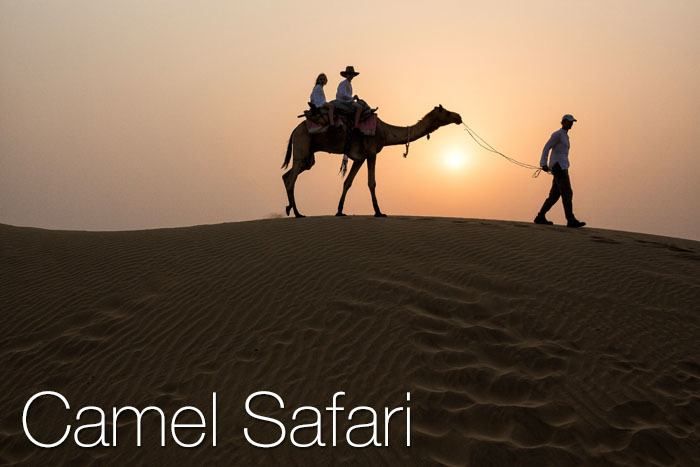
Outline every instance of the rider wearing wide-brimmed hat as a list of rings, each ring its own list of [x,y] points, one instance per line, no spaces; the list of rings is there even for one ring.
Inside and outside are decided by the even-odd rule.
[[[354,111],[354,127],[358,126],[360,117],[362,112],[362,105],[358,101],[358,96],[353,94],[353,89],[350,81],[360,73],[355,71],[354,66],[347,66],[345,70],[340,72],[340,75],[345,78],[338,86],[336,95],[336,99],[332,102],[336,110],[350,114]]]

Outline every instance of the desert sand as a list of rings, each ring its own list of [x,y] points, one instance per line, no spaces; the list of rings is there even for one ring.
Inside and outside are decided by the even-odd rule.
[[[3,330],[0,341],[0,464],[7,465],[437,465],[503,466],[652,465],[698,465],[700,458],[700,242],[616,231],[538,226],[515,222],[413,217],[321,217],[301,219],[276,219],[181,228],[119,232],[56,231],[0,225],[0,298]],[[218,445],[187,449],[171,445],[159,448],[157,437],[148,431],[142,448],[133,447],[133,425],[126,424],[123,446],[86,449],[71,444],[44,450],[29,444],[21,425],[22,407],[31,395],[44,389],[62,392],[74,407],[156,404],[167,410],[190,404],[207,408],[213,391],[219,396]],[[410,390],[413,415],[411,448],[397,441],[389,447],[357,449],[346,446],[300,449],[287,444],[267,450],[252,447],[244,438],[243,427],[254,426],[243,410],[245,397],[257,390],[276,391],[291,406],[309,404],[324,408],[335,391],[346,391],[345,405],[393,406],[402,403]],[[59,433],[70,419],[65,410],[38,409],[43,436]]]

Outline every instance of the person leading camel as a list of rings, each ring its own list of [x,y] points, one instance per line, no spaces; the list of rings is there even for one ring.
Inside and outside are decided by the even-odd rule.
[[[327,84],[328,80],[324,72],[317,76],[315,85],[310,96],[310,103],[315,107],[319,109],[326,107],[328,110],[329,124],[334,125],[334,105],[326,101],[325,93],[323,87]]]
[[[551,221],[547,220],[545,215],[561,197],[567,221],[567,227],[576,228],[584,227],[586,223],[578,220],[573,213],[573,194],[569,174],[569,158],[570,142],[568,132],[577,120],[571,114],[567,114],[562,117],[561,128],[553,133],[543,148],[540,163],[541,169],[546,172],[551,172],[553,179],[549,194],[534,220],[534,224],[553,225]]]
[[[354,113],[354,128],[358,127],[360,118],[362,111],[362,106],[358,101],[358,96],[353,94],[352,81],[359,73],[355,71],[353,66],[347,66],[345,70],[340,72],[340,75],[345,78],[338,86],[336,95],[336,99],[332,103],[335,108],[350,114]]]

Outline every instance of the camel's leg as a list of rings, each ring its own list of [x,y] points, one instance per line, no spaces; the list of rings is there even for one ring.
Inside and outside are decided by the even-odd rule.
[[[343,184],[343,189],[341,197],[339,202],[338,209],[336,216],[344,216],[343,212],[343,208],[347,192],[351,186],[356,175],[359,170],[364,163],[364,159],[358,161],[354,160],[350,170]]]
[[[290,169],[281,176],[283,180],[288,198],[288,204],[285,208],[286,214],[288,216],[294,204],[294,190],[293,183],[290,183],[290,178],[294,172],[295,175],[293,177],[295,182],[299,172],[295,166],[293,165],[291,169]]]
[[[310,169],[313,164],[310,160],[313,156],[310,150],[310,143],[308,134],[304,133],[299,133],[299,126],[294,132],[292,138],[293,155],[292,160],[292,168],[282,176],[287,194],[289,203],[286,207],[286,214],[289,215],[291,210],[293,210],[295,217],[305,217],[298,210],[296,205],[294,193],[296,180],[299,174],[306,170]]]
[[[299,174],[305,170],[303,167],[303,161],[299,160],[294,160],[292,168],[282,176],[285,186],[288,198],[289,205],[286,208],[286,213],[288,216],[292,209],[296,218],[304,217],[298,210],[296,206],[294,192],[296,180]]]
[[[386,215],[381,212],[378,203],[375,192],[376,184],[375,170],[376,166],[376,155],[367,158],[368,166],[368,184],[371,195],[373,207],[375,212],[375,217],[386,217]]]

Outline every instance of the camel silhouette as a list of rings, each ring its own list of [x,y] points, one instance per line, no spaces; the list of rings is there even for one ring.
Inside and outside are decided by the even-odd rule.
[[[344,216],[343,209],[346,196],[358,171],[366,160],[368,165],[368,184],[376,217],[386,217],[379,207],[375,191],[376,186],[375,171],[377,154],[386,146],[405,145],[431,133],[443,126],[451,124],[461,124],[462,120],[460,115],[445,109],[439,104],[413,126],[397,126],[386,123],[378,119],[376,131],[374,136],[353,137],[347,154],[353,163],[343,184],[343,189],[336,216]],[[287,216],[293,210],[295,217],[304,217],[297,208],[294,193],[297,178],[300,173],[311,168],[315,162],[315,152],[319,151],[334,154],[343,154],[345,149],[345,130],[332,126],[324,133],[310,135],[305,123],[301,122],[291,133],[282,169],[287,168],[292,160],[292,167],[282,175],[289,202],[286,208]]]

